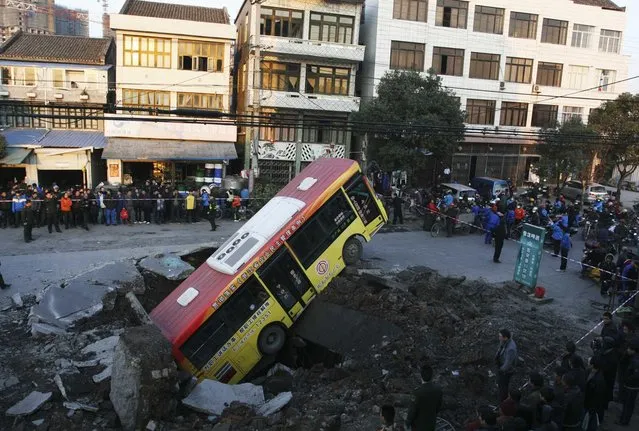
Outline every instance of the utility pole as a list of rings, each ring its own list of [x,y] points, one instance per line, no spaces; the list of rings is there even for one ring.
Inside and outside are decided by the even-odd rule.
[[[255,20],[251,23],[252,31],[254,36],[253,43],[249,48],[249,55],[253,54],[253,80],[251,88],[251,95],[253,104],[251,114],[251,134],[246,133],[247,146],[250,151],[245,151],[245,167],[252,170],[255,177],[259,177],[259,159],[258,155],[259,151],[259,126],[255,126],[255,115],[260,116],[262,92],[261,83],[261,52],[260,27],[261,5],[265,0],[251,0],[251,4],[255,6]],[[261,123],[261,118],[257,123]]]

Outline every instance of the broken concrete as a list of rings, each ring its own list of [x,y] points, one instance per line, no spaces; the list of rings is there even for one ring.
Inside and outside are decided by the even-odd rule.
[[[146,311],[134,293],[135,292],[128,292],[125,297],[129,304],[134,317],[139,325],[145,325],[153,323],[150,318]]]
[[[177,406],[175,395],[177,384],[177,371],[172,356],[170,343],[166,340],[155,326],[150,325],[128,329],[122,334],[115,350],[111,383],[110,399],[117,414],[125,430],[133,430],[145,427],[151,418],[158,419],[170,416]]]
[[[33,413],[39,409],[43,404],[50,400],[52,396],[52,392],[43,393],[36,391],[32,391],[28,396],[11,407],[7,410],[6,414],[10,416],[20,416],[29,415]]]
[[[124,295],[130,291],[139,294],[143,294],[146,290],[143,277],[139,272],[133,262],[124,261],[120,262],[113,262],[79,276],[74,280],[79,280],[84,282],[89,285],[98,285],[115,287],[119,295]]]
[[[257,414],[261,416],[269,416],[279,411],[291,401],[292,397],[292,392],[284,392],[279,394],[257,409]]]
[[[20,293],[16,293],[12,295],[11,298],[13,302],[17,308],[21,308],[25,305],[24,304],[22,297]]]
[[[99,411],[98,407],[85,404],[77,402],[71,402],[65,401],[63,404],[65,408],[67,408],[71,410],[82,410],[94,413]]]
[[[19,384],[19,380],[17,377],[13,376],[9,376],[9,377],[0,380],[0,390],[7,389],[16,385]]]
[[[193,390],[189,396],[182,400],[182,403],[193,410],[211,415],[221,415],[225,408],[234,402],[239,402],[254,407],[258,407],[264,404],[264,394],[261,387],[249,383],[245,383],[237,385],[229,385],[216,381],[205,379]]]
[[[109,378],[112,376],[112,367],[113,366],[109,365],[103,371],[91,377],[95,384],[96,383],[100,383]]]
[[[80,352],[84,355],[89,355],[93,354],[92,360],[97,360],[100,365],[111,365],[113,361],[114,352],[120,338],[117,334],[100,340],[84,347]]]
[[[189,264],[183,261],[179,256],[170,254],[170,255],[159,254],[155,256],[150,256],[142,260],[139,265],[142,269],[174,281],[181,281],[186,279],[195,269]]]
[[[61,328],[44,323],[33,323],[31,327],[31,333],[33,337],[36,337],[52,335],[62,335],[67,334],[66,330]]]

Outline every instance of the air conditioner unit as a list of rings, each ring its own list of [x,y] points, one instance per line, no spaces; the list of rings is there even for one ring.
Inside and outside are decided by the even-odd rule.
[[[63,99],[64,95],[61,93],[55,93],[54,96],[55,99]]]
[[[499,89],[501,90],[505,90],[506,86],[505,88],[505,82],[503,81],[502,80],[499,84]]]
[[[25,94],[27,95],[26,96],[30,98],[34,98],[38,95],[34,92],[29,92]]]
[[[533,93],[541,93],[541,90],[539,85],[533,85],[532,90]]]

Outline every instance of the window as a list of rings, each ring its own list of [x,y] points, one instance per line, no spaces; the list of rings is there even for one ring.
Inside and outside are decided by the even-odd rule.
[[[309,281],[300,267],[293,259],[290,253],[286,247],[282,247],[270,258],[266,265],[258,270],[258,274],[266,286],[271,292],[286,311],[290,310],[298,303],[301,296],[307,292],[311,286]]]
[[[506,57],[505,82],[526,83],[530,84],[532,81],[532,77],[533,59],[510,57]]]
[[[462,76],[463,74],[464,50],[458,49],[439,47],[433,47],[433,53],[432,66],[437,74],[444,75]]]
[[[603,70],[599,69],[598,72],[598,81],[599,91],[612,92],[614,87],[613,84],[616,79],[616,71],[612,70]]]
[[[390,69],[424,71],[424,57],[425,45],[423,44],[406,42],[392,41],[391,44],[391,52]]]
[[[70,70],[65,70],[65,77],[67,85],[67,88],[75,89],[86,88],[85,81],[84,71]]]
[[[123,96],[122,105],[125,107],[134,107],[154,109],[169,109],[170,105],[170,93],[168,92],[131,89],[123,89]],[[132,114],[139,115],[158,115],[149,111],[131,111]]]
[[[315,94],[324,94],[345,95],[349,95],[350,69],[334,67],[307,65],[306,89],[306,93]]]
[[[559,20],[544,18],[542,30],[541,43],[547,43],[565,45],[567,40],[567,34],[568,22]]]
[[[487,125],[493,125],[494,123],[496,102],[493,100],[467,99],[466,108],[466,123],[470,124]]]
[[[201,369],[247,321],[268,300],[269,296],[257,279],[253,275],[200,326],[186,342],[182,345],[180,349],[193,365]]]
[[[297,38],[303,38],[303,12],[299,11],[284,9],[278,9],[263,7],[261,8],[260,31],[261,35]]]
[[[537,127],[548,128],[556,126],[558,114],[558,105],[551,105],[535,104],[533,105],[532,122],[532,127]]]
[[[36,86],[36,69],[32,67],[2,67],[2,84],[6,85],[23,86]]]
[[[599,52],[615,53],[619,53],[620,49],[621,32],[617,31],[602,29],[600,34],[599,45]]]
[[[588,79],[589,71],[589,66],[569,65],[567,73],[567,80],[566,87],[572,89],[582,89],[591,84]]]
[[[436,21],[436,26],[440,26],[454,28],[460,28],[465,29],[467,25],[468,1],[450,0],[437,0]]]
[[[518,12],[511,12],[509,34],[510,37],[531,39],[536,39],[537,29],[538,15]]]
[[[490,7],[477,5],[475,8],[474,23],[473,31],[477,32],[497,34],[503,34],[504,17],[505,9],[501,8]]]
[[[222,72],[224,65],[224,43],[214,43],[178,40],[178,68],[181,70],[190,70],[208,72]]]
[[[153,68],[171,68],[171,40],[158,38],[131,36],[124,35],[124,66],[152,67]]]
[[[583,120],[583,108],[581,107],[575,107],[565,106],[563,107],[562,118],[562,122],[565,123],[575,119]]]
[[[177,96],[178,108],[206,109],[209,110],[224,110],[224,96],[220,94],[209,94],[187,93],[178,93]]]
[[[65,74],[64,70],[58,69],[54,69],[52,72],[53,78],[53,87],[56,88],[64,88],[65,86]]]
[[[538,65],[536,85],[561,87],[562,79],[563,65],[557,63],[539,62]]]
[[[278,142],[296,142],[296,131],[297,127],[296,124],[298,120],[296,115],[290,115],[274,114],[269,117],[268,124],[279,124],[278,126],[260,127],[260,132],[259,139],[263,141]]]
[[[300,72],[300,65],[292,63],[282,63],[266,61],[262,61],[261,64],[261,88],[264,89],[295,92],[299,92]]]
[[[591,47],[594,34],[594,26],[583,25],[579,24],[574,24],[573,27],[572,39],[571,46],[581,48],[589,48]]]
[[[525,127],[527,122],[528,104],[524,103],[510,102],[502,102],[501,107],[501,112],[500,125],[505,126],[512,126]]]
[[[344,187],[355,209],[365,225],[367,225],[374,221],[380,216],[380,212],[375,200],[374,196],[364,180],[362,174],[358,173],[353,176]]]
[[[393,9],[393,18],[397,19],[424,22],[427,22],[427,18],[428,0],[394,0]]]
[[[309,39],[313,40],[349,44],[353,43],[354,16],[344,16],[323,14],[311,12],[310,17],[310,30]]]
[[[319,120],[313,121],[311,117],[306,117],[309,121],[310,124],[311,120],[314,124],[309,126],[305,125],[303,132],[303,142],[308,143],[334,144],[341,145],[345,145],[345,131],[343,128],[339,129],[330,128],[331,124],[320,125],[316,125],[318,122],[321,123],[325,120]]]
[[[469,77],[471,78],[484,79],[497,80],[499,76],[500,55],[496,54],[481,53],[471,52],[471,59]]]
[[[20,105],[0,106],[0,124],[6,125],[12,127],[44,128],[65,129],[81,129],[98,130],[103,129],[103,109],[72,108],[47,106]],[[55,118],[41,118],[29,117],[33,114],[55,116]],[[83,117],[80,119],[74,119],[62,118],[65,116],[72,116]]]
[[[313,263],[339,236],[355,219],[356,217],[344,194],[340,190],[323,206],[296,232],[292,235],[288,242],[296,256],[302,264],[304,268],[309,268]]]

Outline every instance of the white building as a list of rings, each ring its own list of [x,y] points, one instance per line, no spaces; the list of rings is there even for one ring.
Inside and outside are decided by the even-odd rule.
[[[424,73],[432,67],[443,79],[444,85],[455,92],[467,114],[467,126],[471,129],[486,129],[486,135],[469,136],[452,159],[453,177],[462,183],[478,175],[526,179],[536,160],[533,147],[535,142],[516,135],[503,136],[504,131],[534,130],[576,116],[587,122],[590,111],[600,106],[602,101],[614,99],[627,88],[622,81],[628,77],[629,58],[621,55],[626,19],[625,8],[618,7],[610,0],[539,0],[522,2],[517,0],[371,0],[366,2],[360,41],[367,46],[364,64],[360,73],[362,97],[374,97],[379,79],[390,69],[416,70]]]
[[[245,115],[250,114],[263,116],[260,123],[275,122],[273,127],[244,127],[240,132],[238,141],[245,144],[244,167],[257,167],[261,177],[285,184],[307,163],[320,157],[348,157],[350,153],[351,134],[343,124],[348,118],[350,113],[359,109],[359,98],[355,96],[355,81],[360,62],[364,59],[364,47],[358,44],[362,1],[355,0],[267,0],[259,3],[245,0],[235,21],[237,29],[237,113]]]
[[[105,131],[108,141],[103,157],[107,162],[108,181],[116,183],[142,181],[151,177],[179,182],[192,178],[198,180],[204,176],[206,164],[225,164],[237,158],[235,146],[237,131],[231,120],[209,119],[208,124],[164,121],[176,118],[156,110],[172,110],[179,109],[226,112],[230,111],[232,52],[235,36],[235,28],[231,23],[226,9],[221,9],[131,0],[127,0],[120,12],[110,16],[111,27],[115,32],[117,52],[116,69],[117,78],[116,93],[118,116],[147,118],[151,115],[157,116],[158,122],[138,121],[106,121]],[[130,108],[148,108],[145,112],[126,109]]]

